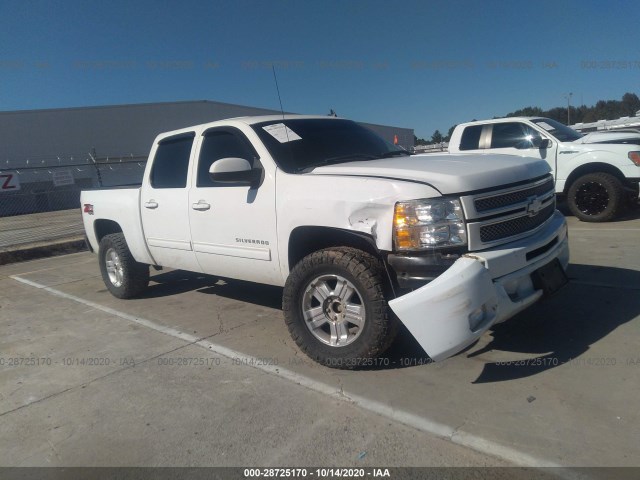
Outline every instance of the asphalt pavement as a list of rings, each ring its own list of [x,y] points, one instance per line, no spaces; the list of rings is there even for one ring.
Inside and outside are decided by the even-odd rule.
[[[0,422],[0,465],[5,466],[487,466],[640,466],[640,407],[637,398],[640,373],[640,256],[637,252],[640,219],[635,216],[610,224],[587,224],[569,218],[571,250],[570,284],[557,294],[494,329],[466,351],[441,363],[431,363],[406,331],[377,364],[358,371],[338,371],[319,366],[302,355],[288,335],[280,309],[281,289],[180,271],[155,272],[149,290],[139,299],[124,301],[112,297],[103,286],[95,255],[83,253],[0,266]]]

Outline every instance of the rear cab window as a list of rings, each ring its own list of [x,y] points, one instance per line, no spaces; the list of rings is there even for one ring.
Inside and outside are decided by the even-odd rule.
[[[150,181],[151,187],[155,189],[172,188],[185,188],[187,183],[188,169],[195,132],[189,132],[189,133],[168,137],[160,141],[156,150],[150,175]]]
[[[466,150],[476,150],[480,148],[479,144],[481,135],[483,129],[483,125],[472,125],[464,128],[461,138],[461,142],[459,148],[461,151]]]

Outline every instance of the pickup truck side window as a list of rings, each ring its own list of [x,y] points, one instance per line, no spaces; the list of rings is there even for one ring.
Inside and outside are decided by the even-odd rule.
[[[212,164],[218,159],[230,157],[245,158],[253,167],[255,160],[258,156],[250,144],[248,139],[239,131],[228,129],[215,129],[205,132],[199,158],[196,183],[197,187],[211,187],[216,185],[211,179],[209,175],[209,170]]]
[[[192,145],[195,134],[190,133],[167,138],[160,141],[157,148],[150,175],[150,182],[152,187],[157,189],[164,188],[186,188],[187,176]]]
[[[475,125],[473,126],[466,127],[463,131],[461,138],[461,142],[459,148],[461,150],[476,150],[480,148],[479,145],[480,137],[483,129],[483,125]]]
[[[531,141],[531,136],[536,133],[531,128],[524,124],[519,122],[509,122],[505,123],[495,123],[493,126],[490,148],[529,148],[532,146]]]

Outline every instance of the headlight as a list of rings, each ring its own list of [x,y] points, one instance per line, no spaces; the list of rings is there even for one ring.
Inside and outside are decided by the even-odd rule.
[[[396,202],[394,214],[394,244],[397,251],[427,250],[439,247],[464,246],[467,242],[466,228],[462,208],[458,199],[427,199]]]

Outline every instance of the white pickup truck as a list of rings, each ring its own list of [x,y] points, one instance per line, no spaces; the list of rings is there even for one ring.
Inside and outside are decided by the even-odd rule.
[[[229,119],[161,134],[154,140],[141,188],[82,191],[83,221],[91,250],[97,252],[104,282],[114,296],[125,299],[142,293],[149,281],[149,266],[174,268],[283,287],[283,311],[290,333],[301,349],[317,362],[336,368],[353,368],[378,358],[391,343],[401,321],[433,360],[441,360],[466,348],[495,323],[503,321],[564,285],[569,257],[566,221],[555,207],[553,179],[544,161],[495,155],[413,157],[354,122],[338,118],[288,115]]]
[[[640,178],[640,137],[633,133],[598,133],[583,135],[555,120],[535,117],[510,117],[497,119],[464,123],[457,126],[452,133],[449,148],[449,153],[498,153],[539,158],[547,161],[554,172],[556,192],[566,196],[568,205],[572,213],[581,220],[591,222],[609,221],[617,217],[627,204],[637,204]]]

